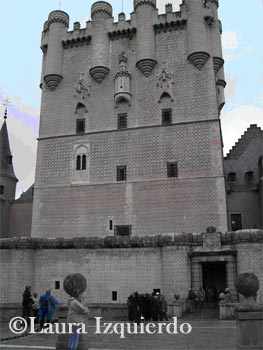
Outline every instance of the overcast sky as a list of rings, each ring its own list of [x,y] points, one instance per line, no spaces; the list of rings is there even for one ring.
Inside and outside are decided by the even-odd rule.
[[[36,140],[38,132],[40,101],[40,91],[39,86],[41,62],[40,38],[43,24],[50,11],[58,8],[60,0],[18,0],[2,1],[0,15],[1,30],[0,85],[0,104],[7,96],[10,101],[8,124],[16,174],[20,181],[18,187],[18,194],[27,189],[34,181],[36,154]],[[223,43],[227,84],[226,93],[226,104],[221,118],[225,148],[223,153],[226,153],[250,124],[256,123],[263,128],[263,46],[262,42],[263,0],[220,0],[220,17],[223,23]],[[95,1],[83,0],[62,0],[62,9],[69,13],[71,21],[71,25],[76,21],[84,22],[89,19],[91,4]],[[110,1],[113,6],[115,15],[122,11],[122,0]],[[123,9],[128,15],[132,10],[133,0],[123,0]],[[162,13],[166,2],[171,2],[176,6],[181,2],[177,0],[171,1],[157,0],[159,9]],[[4,108],[0,106],[1,116]]]

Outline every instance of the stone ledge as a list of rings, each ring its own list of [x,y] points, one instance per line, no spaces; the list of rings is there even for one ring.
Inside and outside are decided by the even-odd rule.
[[[181,234],[161,235],[137,237],[118,237],[114,236],[98,237],[80,237],[65,239],[67,238],[28,238],[24,237],[18,238],[4,238],[0,239],[0,249],[80,249],[103,249],[126,248],[157,248],[173,246],[179,246],[200,247],[203,243],[202,234],[190,234],[185,233]],[[233,245],[243,243],[263,243],[263,230],[243,230],[235,232],[221,233],[221,245]]]

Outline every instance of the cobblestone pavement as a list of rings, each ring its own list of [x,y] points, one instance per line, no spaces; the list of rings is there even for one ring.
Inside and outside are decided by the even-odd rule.
[[[94,350],[98,349],[103,350],[202,350],[235,350],[236,329],[234,321],[227,321],[207,320],[205,321],[190,321],[193,329],[190,335],[131,335],[124,339],[120,339],[117,335],[109,335],[105,336],[99,335],[94,335],[95,328],[92,324],[88,329],[89,335],[85,337],[87,344],[87,350]],[[37,335],[31,335],[16,339],[12,339],[0,343],[0,349],[6,350],[11,349],[21,349],[36,350],[40,349],[47,350],[55,350],[56,336],[39,334]],[[1,332],[1,338],[3,337]]]

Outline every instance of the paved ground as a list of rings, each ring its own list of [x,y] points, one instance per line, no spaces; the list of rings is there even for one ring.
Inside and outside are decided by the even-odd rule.
[[[236,327],[234,321],[203,320],[199,321],[196,320],[190,321],[193,329],[190,335],[131,335],[124,339],[120,339],[119,336],[105,335],[94,335],[95,329],[94,325],[89,326],[88,330],[89,334],[85,339],[87,344],[87,350],[94,350],[98,349],[109,350],[202,350],[235,350]],[[39,349],[54,350],[56,342],[56,336],[52,335],[32,335],[16,339],[11,339],[0,343],[0,350],[21,349],[35,350]],[[9,333],[6,328],[6,324],[0,327],[1,333],[1,338]]]

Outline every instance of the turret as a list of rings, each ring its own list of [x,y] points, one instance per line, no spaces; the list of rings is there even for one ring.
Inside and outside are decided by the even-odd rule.
[[[218,18],[218,5],[219,5],[217,0],[207,0],[205,4],[207,5],[205,5],[210,12],[211,15],[205,18],[210,28],[211,34],[212,55],[213,59],[215,73],[216,73],[220,70],[224,63],[222,52],[221,33],[222,32],[221,23]]]
[[[109,65],[109,48],[110,44],[108,35],[107,24],[107,20],[112,18],[112,7],[109,3],[102,1],[98,1],[92,5],[91,12],[92,25],[93,29],[92,42],[92,66],[90,69],[90,73],[91,77],[99,83],[103,81],[108,74],[110,70]]]
[[[4,122],[0,131],[0,220],[0,237],[4,237],[8,235],[9,211],[10,205],[13,200],[15,200],[15,196],[17,179],[14,172],[12,156],[10,148],[9,139],[6,120],[7,118],[7,112],[5,113]]]
[[[205,3],[205,8],[207,12],[205,19],[207,25],[210,33],[210,40],[211,50],[213,61],[217,91],[218,109],[219,113],[220,113],[225,103],[224,90],[226,85],[224,71],[224,62],[222,52],[222,43],[221,41],[222,27],[221,23],[218,18],[218,5],[219,5],[217,0],[207,0]]]
[[[48,21],[45,23],[44,30],[48,36],[47,43],[47,48],[44,71],[43,74],[46,87],[50,89],[55,89],[59,84],[63,78],[62,72],[63,56],[63,50],[62,41],[63,37],[66,33],[69,26],[69,18],[68,14],[59,10],[55,10],[57,11],[53,11],[49,14]]]
[[[207,26],[205,19],[205,6],[206,2],[201,0],[185,0],[185,2],[188,14],[187,28],[188,44],[188,58],[189,62],[193,64],[197,69],[201,70],[208,60],[210,56],[209,40]]]
[[[155,47],[155,35],[153,27],[156,13],[156,0],[134,0],[134,10],[136,15],[137,31],[137,61],[136,66],[146,77],[150,76],[157,62],[156,60]]]

